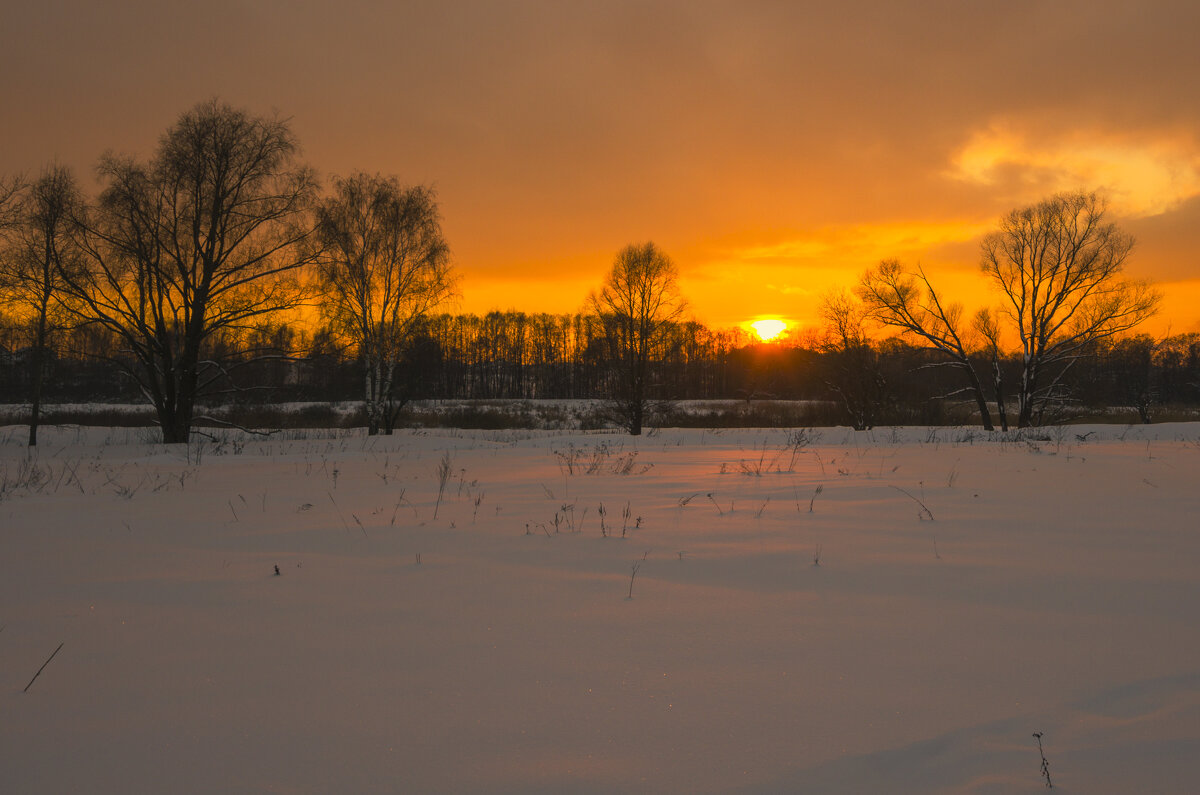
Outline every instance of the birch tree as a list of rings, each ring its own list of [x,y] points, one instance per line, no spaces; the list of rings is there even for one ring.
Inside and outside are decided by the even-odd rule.
[[[1018,427],[1040,423],[1046,410],[1065,398],[1062,377],[1093,342],[1130,330],[1155,313],[1161,296],[1146,283],[1124,278],[1124,266],[1134,246],[1134,239],[1106,219],[1106,202],[1095,193],[1059,193],[1035,205],[1011,211],[982,242],[982,268],[1002,295],[1003,311],[1015,331],[1021,348],[1022,370],[1018,387]]]
[[[70,168],[54,164],[26,189],[15,204],[15,214],[5,249],[0,256],[0,289],[8,306],[17,312],[29,331],[30,402],[28,446],[36,446],[47,365],[53,335],[65,323],[61,303],[65,287],[64,274],[76,274],[79,269],[80,258],[74,235],[74,224],[82,206],[82,199]]]
[[[455,287],[449,251],[442,232],[435,191],[425,186],[402,187],[396,178],[356,173],[344,179],[334,179],[333,194],[320,203],[317,213],[316,233],[320,246],[319,271],[323,292],[322,310],[332,327],[355,347],[364,369],[364,399],[369,434],[391,433],[403,400],[396,394],[397,372],[416,327],[432,310],[453,296]]]

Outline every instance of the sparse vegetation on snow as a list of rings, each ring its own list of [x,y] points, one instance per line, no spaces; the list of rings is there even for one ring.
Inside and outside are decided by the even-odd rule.
[[[1051,784],[1066,793],[1189,792],[1200,752],[1199,491],[1200,425],[1183,423],[1148,427],[1094,426],[992,434],[961,428],[825,429],[820,435],[767,429],[658,430],[635,439],[594,432],[407,430],[388,436],[336,429],[283,431],[268,438],[225,429],[167,447],[139,428],[45,428],[32,451],[21,427],[0,428],[0,764],[5,792],[910,792],[1034,792]]]

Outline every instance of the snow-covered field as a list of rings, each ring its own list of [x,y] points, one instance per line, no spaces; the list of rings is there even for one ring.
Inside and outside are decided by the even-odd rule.
[[[237,435],[166,449],[138,429],[43,429],[39,453],[28,459],[22,428],[0,429],[0,790],[5,793],[716,792],[872,793],[1035,792],[1045,788],[1034,732],[1041,732],[1055,790],[1078,793],[1194,793],[1200,779],[1200,424],[1050,429],[1044,441],[1021,441],[967,429],[824,429],[790,441],[788,431],[661,431],[636,440],[616,434],[422,431],[372,438],[343,431],[291,432],[267,439]]]

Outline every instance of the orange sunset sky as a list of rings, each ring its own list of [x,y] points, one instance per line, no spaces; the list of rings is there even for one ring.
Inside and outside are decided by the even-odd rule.
[[[1147,330],[1200,331],[1200,2],[703,2],[340,2],[220,0],[205,2],[49,2],[7,3],[0,13],[0,173],[34,173],[53,158],[75,167],[90,191],[95,160],[106,148],[146,157],[162,131],[195,102],[215,96],[256,113],[289,116],[307,160],[326,176],[365,168],[436,186],[461,283],[460,310],[575,311],[602,278],[617,249],[651,239],[675,258],[694,316],[713,327],[740,325],[765,315],[812,325],[823,292],[852,285],[862,271],[886,256],[922,264],[944,291],[973,307],[995,302],[978,272],[978,240],[1003,213],[1059,190],[1101,189],[1110,197],[1112,218],[1139,240],[1127,271],[1156,282],[1165,295],[1163,313]]]

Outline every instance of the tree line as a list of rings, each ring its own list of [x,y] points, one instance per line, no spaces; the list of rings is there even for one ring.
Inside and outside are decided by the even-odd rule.
[[[587,314],[540,314],[493,312],[483,315],[438,313],[422,321],[400,364],[394,393],[397,404],[412,399],[605,399],[609,396],[607,342],[596,335]],[[657,409],[667,409],[672,400],[805,401],[817,404],[808,415],[813,422],[852,424],[852,415],[833,388],[846,371],[842,355],[825,347],[816,333],[772,343],[759,343],[741,329],[713,330],[692,321],[673,326],[662,355],[651,362],[650,387]],[[1200,334],[1181,334],[1163,338],[1136,334],[1097,344],[1075,366],[1065,386],[1074,399],[1064,401],[1045,419],[1062,420],[1119,406],[1147,422],[1170,409],[1200,406]],[[237,339],[216,339],[214,355],[230,360],[240,351],[251,360],[201,398],[250,406],[275,402],[340,402],[362,400],[363,362],[325,330],[283,324],[262,327]],[[874,424],[929,424],[978,422],[974,401],[959,393],[960,377],[929,351],[896,337],[870,341],[869,349],[883,384],[868,415]],[[110,360],[121,355],[115,339],[84,327],[61,331],[45,363],[48,398],[57,403],[141,401],[140,391]],[[30,387],[29,329],[0,316],[0,403],[27,403]],[[1017,381],[1021,367],[1020,357],[1012,352],[1000,356],[1005,380]],[[994,366],[990,352],[973,352],[972,364],[982,373]]]
[[[612,420],[634,434],[663,418],[675,399],[772,398],[826,402],[856,429],[882,422],[943,421],[964,410],[985,427],[1029,426],[1061,418],[1088,402],[1135,407],[1147,422],[1156,404],[1197,402],[1197,340],[1187,335],[1158,340],[1129,333],[1157,309],[1158,293],[1122,273],[1134,241],[1107,218],[1102,196],[1065,193],[1008,214],[982,242],[980,272],[998,303],[971,316],[937,290],[923,270],[889,259],[866,271],[852,289],[826,296],[821,327],[780,343],[755,344],[740,330],[711,330],[687,317],[675,262],[651,242],[624,247],[581,313],[560,315],[495,312],[482,316],[447,314],[442,308],[458,288],[434,190],[365,171],[334,179],[323,191],[285,120],[255,116],[212,99],[180,115],[146,162],[106,153],[97,166],[101,187],[95,199],[85,198],[69,168],[51,164],[35,179],[0,179],[0,399],[29,405],[29,443],[35,445],[43,398],[142,399],[153,406],[165,443],[186,441],[212,401],[259,401],[269,388],[276,399],[360,400],[369,433],[391,432],[406,401],[416,398],[604,398]]]

